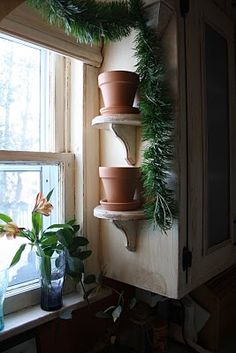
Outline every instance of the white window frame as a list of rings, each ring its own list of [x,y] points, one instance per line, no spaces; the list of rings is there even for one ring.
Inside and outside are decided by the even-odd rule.
[[[0,162],[25,163],[25,164],[32,163],[37,163],[50,164],[58,163],[61,170],[60,174],[61,178],[59,185],[60,190],[59,192],[59,196],[62,203],[61,207],[62,213],[62,219],[70,219],[74,218],[74,154],[70,153],[59,153],[37,152],[4,151],[0,151]],[[39,287],[39,283],[38,281],[26,286],[19,286],[17,289],[8,291],[5,306],[5,312],[8,313],[13,312],[31,305],[39,303],[40,298]],[[73,289],[71,286],[69,290]]]
[[[59,176],[60,178],[58,187],[60,204],[59,217],[62,221],[74,218],[74,154],[67,152],[69,147],[65,145],[70,141],[70,132],[67,127],[70,116],[68,106],[68,101],[70,101],[70,59],[52,52],[49,57],[51,63],[49,73],[50,86],[51,93],[49,102],[50,118],[50,128],[41,130],[51,130],[51,134],[52,138],[49,143],[51,152],[8,151],[6,150],[0,150],[0,163],[7,163],[14,167],[14,164],[35,165],[43,164],[50,165],[58,164],[59,168]],[[39,280],[15,286],[7,291],[6,305],[5,312],[8,313],[24,308],[24,307],[38,303],[40,298]],[[48,92],[44,93],[47,97]],[[42,114],[48,113],[44,111]]]

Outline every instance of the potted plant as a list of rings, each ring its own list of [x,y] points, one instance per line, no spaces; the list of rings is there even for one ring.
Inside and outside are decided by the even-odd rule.
[[[136,189],[138,184],[139,178],[139,167],[99,167],[99,175],[102,181],[104,187],[105,195],[106,199],[99,201],[104,209],[118,211],[132,210],[137,209],[140,205],[140,200],[134,199]]]
[[[75,219],[62,224],[53,224],[43,230],[42,216],[50,216],[53,206],[50,202],[50,198],[52,194],[53,190],[45,197],[40,193],[37,194],[35,205],[32,211],[32,229],[21,228],[16,225],[10,217],[4,214],[0,214],[0,220],[4,222],[0,226],[0,236],[5,236],[9,239],[19,237],[25,238],[26,242],[20,246],[13,258],[10,266],[13,266],[20,261],[21,256],[27,245],[29,245],[34,248],[39,259],[39,263],[41,282],[41,306],[43,310],[51,311],[59,309],[62,305],[62,289],[64,281],[64,276],[67,275],[76,282],[80,282],[85,291],[82,279],[84,272],[84,265],[83,261],[91,255],[91,250],[84,250],[84,247],[90,242],[84,237],[76,235],[81,227],[75,223]],[[91,283],[96,277],[92,275],[84,277],[84,283]]]
[[[139,109],[133,106],[135,95],[138,87],[139,81],[139,77],[135,72],[127,71],[107,71],[102,73],[98,77],[98,85],[101,90],[103,99],[105,105],[106,106],[100,109],[101,114],[122,114],[120,113],[132,114],[139,113]]]

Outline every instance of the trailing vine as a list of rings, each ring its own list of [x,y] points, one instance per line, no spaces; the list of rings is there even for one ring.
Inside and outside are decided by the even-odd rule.
[[[165,67],[161,52],[161,45],[154,32],[146,23],[144,5],[141,0],[102,2],[94,0],[27,0],[30,4],[39,10],[50,23],[64,28],[65,32],[74,36],[82,43],[92,43],[102,41],[115,41],[129,35],[132,28],[139,30],[135,42],[135,50],[137,61],[136,70],[140,78],[140,90],[141,98],[140,105],[142,124],[142,136],[146,146],[141,167],[144,188],[145,208],[147,217],[153,220],[155,226],[159,226],[163,233],[170,229],[176,216],[176,204],[173,192],[168,185],[168,178],[171,168],[171,163],[173,159],[173,110],[172,103],[169,97],[168,87],[166,82]]]

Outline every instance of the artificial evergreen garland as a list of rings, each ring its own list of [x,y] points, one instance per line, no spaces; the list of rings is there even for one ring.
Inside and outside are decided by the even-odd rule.
[[[64,28],[65,32],[74,36],[81,42],[86,43],[91,43],[98,42],[102,39],[106,41],[112,41],[119,40],[128,35],[134,24],[133,17],[131,16],[130,9],[126,1],[122,1],[103,2],[92,0],[28,0],[28,3],[37,8],[50,23]]]
[[[171,162],[173,158],[173,108],[166,81],[166,74],[161,51],[160,42],[157,40],[156,35],[143,21],[140,25],[140,29],[136,37],[136,41],[137,73],[139,74],[140,82],[139,88],[141,97],[140,105],[142,125],[142,136],[146,144],[143,156],[143,161],[141,169],[146,202],[145,206],[146,216],[154,221],[154,226],[158,226],[165,232],[170,229],[177,212],[175,199],[173,191],[168,186],[168,178],[171,168]]]
[[[145,149],[141,168],[144,187],[145,209],[148,218],[153,220],[155,226],[159,226],[162,231],[166,232],[173,225],[173,219],[176,215],[176,202],[172,191],[168,186],[167,181],[173,157],[173,143],[172,139],[173,125],[173,110],[165,80],[165,71],[160,48],[160,44],[153,30],[147,26],[144,16],[144,6],[141,0],[103,2],[92,0],[27,0],[31,5],[40,10],[50,23],[63,27],[65,32],[74,36],[81,42],[90,43],[101,41],[112,41],[119,40],[123,37],[128,36],[132,28],[136,28],[138,32],[136,39],[137,72],[140,78],[140,86],[141,100],[140,105],[142,124],[142,136],[147,145]]]

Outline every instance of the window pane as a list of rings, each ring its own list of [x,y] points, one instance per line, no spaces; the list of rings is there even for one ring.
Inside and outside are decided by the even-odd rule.
[[[32,229],[31,222],[31,213],[34,206],[36,194],[41,190],[45,196],[54,187],[54,191],[50,201],[54,204],[54,208],[50,217],[43,217],[44,227],[46,227],[53,223],[58,223],[59,210],[58,201],[58,181],[59,165],[14,165],[0,164],[0,212],[9,215],[18,226],[30,229]],[[19,263],[10,270],[10,286],[35,279],[38,277],[36,269],[36,261],[34,251],[32,253],[29,245]],[[4,237],[0,241],[0,267],[4,267],[10,264],[12,258],[21,244],[26,242],[24,238],[17,238],[13,240],[9,240]]]
[[[207,223],[208,247],[210,248],[230,238],[230,162],[229,157],[230,153],[229,146],[229,109],[228,55],[227,42],[225,38],[209,25],[205,26],[205,47],[206,69],[206,107],[207,119],[206,123],[207,131],[207,149],[206,153],[207,163],[207,178],[206,182],[207,192]],[[216,195],[218,200],[216,203]]]
[[[0,149],[7,150],[15,150],[36,151],[45,150],[45,146],[42,146],[40,135],[40,128],[42,124],[41,117],[45,119],[45,98],[47,90],[47,55],[48,51],[44,49],[21,42],[8,36],[0,35],[0,45],[1,49],[0,54]],[[42,90],[44,94],[41,95]]]

